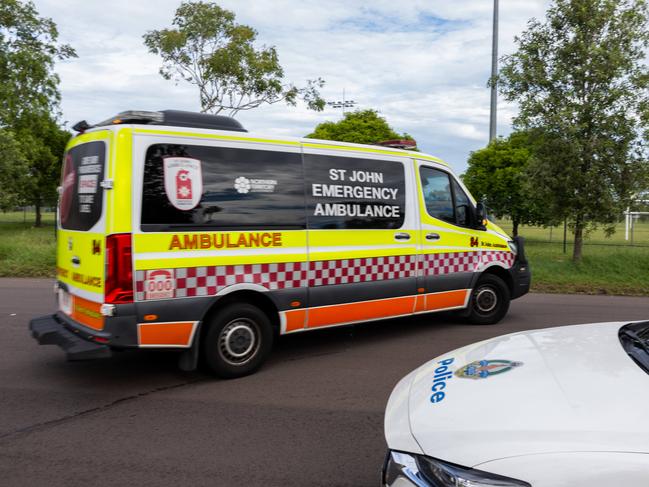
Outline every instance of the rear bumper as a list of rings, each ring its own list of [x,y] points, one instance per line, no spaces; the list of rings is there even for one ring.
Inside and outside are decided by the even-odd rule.
[[[72,330],[66,327],[63,321],[55,314],[35,318],[30,321],[29,326],[32,335],[40,345],[58,345],[66,354],[67,359],[71,361],[80,360],[86,360],[111,357],[112,353],[108,346],[92,342],[77,330]]]

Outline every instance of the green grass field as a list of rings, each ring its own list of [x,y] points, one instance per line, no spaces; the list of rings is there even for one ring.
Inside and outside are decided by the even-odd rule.
[[[53,277],[55,265],[55,243],[54,228],[52,224],[39,228],[34,228],[32,223],[25,224],[21,223],[10,223],[0,222],[0,277]]]
[[[649,296],[649,224],[641,224],[636,227],[634,246],[625,245],[623,227],[612,238],[606,238],[602,232],[596,232],[588,237],[583,253],[583,262],[577,266],[571,262],[572,246],[568,245],[566,255],[562,251],[562,229],[553,229],[551,242],[548,228],[522,227],[519,233],[526,238],[526,251],[533,275],[532,290],[538,292],[557,292],[599,294],[642,295]],[[45,213],[43,219],[47,226],[33,229],[33,214],[27,214],[27,223],[22,223],[23,213],[0,213],[0,277],[53,277],[55,264],[55,242],[53,226],[53,214]],[[507,232],[511,230],[506,221],[502,225]]]

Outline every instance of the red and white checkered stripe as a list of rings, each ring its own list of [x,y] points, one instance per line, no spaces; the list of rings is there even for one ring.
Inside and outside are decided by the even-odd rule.
[[[416,255],[405,255],[401,256],[390,256],[374,258],[365,258],[319,261],[310,262],[309,287],[328,285],[342,284],[414,277],[416,276],[417,260]]]
[[[173,269],[175,284],[173,298],[210,296],[231,285],[243,283],[257,284],[271,290],[377,281],[431,275],[435,276],[461,272],[473,272],[490,263],[500,261],[507,267],[511,267],[515,258],[512,253],[499,251],[451,252],[450,253],[428,254],[419,256],[419,273],[417,273],[418,260],[416,255],[393,256],[305,262],[192,267]],[[136,271],[136,300],[141,301],[146,299],[145,290],[146,271]]]

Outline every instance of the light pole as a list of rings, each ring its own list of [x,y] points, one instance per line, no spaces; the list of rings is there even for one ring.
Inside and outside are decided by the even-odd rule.
[[[494,0],[493,19],[492,48],[491,88],[490,128],[489,135],[489,142],[493,141],[496,137],[497,119],[497,85],[496,78],[498,74],[498,24],[499,0]]]
[[[334,108],[342,108],[343,117],[345,113],[345,108],[353,108],[356,104],[356,102],[352,100],[346,100],[345,97],[345,89],[343,89],[342,97],[342,101],[327,102],[326,104],[331,107]]]

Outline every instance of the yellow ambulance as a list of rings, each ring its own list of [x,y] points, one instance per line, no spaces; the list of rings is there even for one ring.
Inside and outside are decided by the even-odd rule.
[[[421,153],[386,147],[248,134],[234,118],[168,110],[157,112],[128,111],[94,126],[81,122],[74,127],[80,133],[70,141],[64,158],[57,221],[57,313],[33,319],[29,326],[38,343],[60,345],[71,361],[110,356],[112,350],[135,348],[166,348],[180,350],[180,366],[188,371],[196,367],[199,357],[215,375],[227,378],[250,374],[266,360],[277,335],[443,310],[459,310],[472,323],[491,324],[505,316],[511,300],[529,291],[530,274],[520,239],[510,239],[499,227],[485,219],[484,211],[442,160]]]

